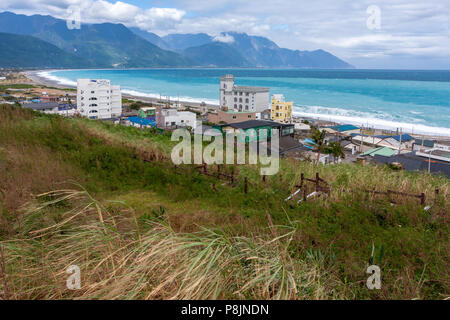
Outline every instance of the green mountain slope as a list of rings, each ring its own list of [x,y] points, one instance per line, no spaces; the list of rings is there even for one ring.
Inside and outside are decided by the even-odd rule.
[[[94,65],[87,60],[66,52],[51,44],[31,36],[4,33],[0,33],[0,67],[13,68],[17,67],[38,68],[74,68],[91,67]]]
[[[216,42],[211,43],[195,47],[188,48],[183,51],[184,55],[189,58],[195,62],[199,65],[205,66],[224,67],[243,67],[249,65],[248,61],[235,49],[231,47],[224,43]]]
[[[0,32],[4,32],[31,35],[55,45],[60,48],[77,56],[89,60],[98,67],[167,67],[186,66],[192,63],[189,60],[176,53],[164,50],[140,37],[121,24],[104,23],[100,24],[82,24],[80,29],[67,29],[66,21],[47,16],[36,15],[32,16],[18,15],[8,12],[2,12],[0,16]]]
[[[276,43],[264,37],[258,36],[250,36],[245,33],[229,32],[223,32],[220,36],[227,36],[233,40],[223,44],[222,48],[228,47],[227,52],[233,51],[246,58],[246,66],[261,67],[282,67],[305,68],[350,68],[354,67],[330,53],[323,50],[308,51],[292,50],[284,48],[280,48]],[[165,42],[178,52],[184,52],[186,55],[186,50],[193,51],[189,48],[195,47],[195,57],[197,61],[208,61],[211,57],[210,49],[207,45],[214,43],[214,38],[205,34],[171,34],[162,38]],[[229,66],[242,66],[242,61],[238,59],[234,65],[226,65]]]

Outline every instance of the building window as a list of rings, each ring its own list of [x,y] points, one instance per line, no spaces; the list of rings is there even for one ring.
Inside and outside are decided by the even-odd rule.
[[[237,108],[237,104],[234,104],[234,108]]]
[[[245,107],[246,110],[249,110],[249,108],[247,104]]]
[[[235,102],[237,102],[237,98],[235,96],[234,101]]]
[[[241,97],[243,93],[241,92],[239,92],[239,94]]]
[[[234,119],[236,119],[236,116],[231,117]]]
[[[248,118],[251,118],[251,115],[248,115]]]
[[[249,96],[249,93],[247,91],[246,96]]]
[[[249,99],[247,97],[245,100],[246,103],[249,103]]]
[[[239,98],[239,102],[242,102],[242,98]]]
[[[95,92],[96,91],[91,91],[91,94],[94,94]]]

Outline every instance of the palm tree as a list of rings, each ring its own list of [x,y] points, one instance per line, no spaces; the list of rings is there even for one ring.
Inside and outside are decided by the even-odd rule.
[[[335,163],[336,161],[336,159],[342,158],[340,159],[345,159],[345,155],[342,147],[340,143],[338,142],[331,142],[327,144],[325,152],[329,154],[333,155],[334,161]]]
[[[325,137],[327,132],[324,130],[320,131],[317,127],[313,126],[311,126],[311,133],[309,137],[313,140],[314,144],[312,146],[317,153],[317,158],[316,162],[318,166],[319,162],[320,156],[321,154],[323,149],[326,145],[325,141]]]

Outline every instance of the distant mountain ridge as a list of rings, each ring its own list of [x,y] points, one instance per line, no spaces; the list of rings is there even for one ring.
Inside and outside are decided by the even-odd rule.
[[[192,65],[192,61],[175,52],[164,50],[137,35],[122,24],[103,23],[99,24],[81,24],[81,29],[68,29],[65,20],[57,19],[50,16],[35,15],[31,16],[19,15],[4,11],[0,16],[0,32],[33,36],[56,46],[65,51],[87,60],[97,67],[175,67]],[[32,55],[32,49],[29,54]]]
[[[204,33],[192,34],[171,34],[161,37],[154,33],[145,31],[134,27],[128,28],[122,24],[105,23],[97,24],[82,24],[80,29],[67,29],[66,21],[49,16],[37,15],[28,16],[9,12],[1,12],[0,17],[0,32],[12,34],[29,36],[42,40],[79,59],[73,59],[65,58],[67,62],[73,61],[73,65],[64,64],[58,67],[77,67],[84,65],[100,68],[167,67],[193,67],[197,66],[218,67],[270,67],[305,68],[353,68],[348,63],[323,50],[309,51],[303,51],[281,48],[274,42],[264,37],[247,35],[247,33],[223,32],[217,38]],[[12,48],[19,44],[10,37],[10,49],[19,51],[24,49],[20,47]],[[41,59],[45,59],[45,52],[53,51],[49,48],[40,52]],[[39,62],[33,58],[33,51],[31,46],[29,52],[30,61]],[[23,65],[17,67],[31,67],[28,62],[24,61]],[[27,51],[20,53],[26,61]],[[41,67],[46,64],[42,63],[33,67]],[[15,63],[21,63],[17,59]],[[56,55],[62,56],[60,52]]]
[[[303,68],[353,68],[353,66],[324,50],[307,51],[293,50],[281,48],[274,42],[264,37],[258,36],[250,36],[245,33],[231,32],[222,32],[219,37],[213,37],[205,33],[193,34],[170,34],[163,37],[159,37],[158,41],[162,41],[167,48],[183,54],[202,66],[233,67],[280,67]],[[225,50],[233,56],[238,58],[235,63],[230,64],[224,53],[219,50]],[[230,39],[226,42],[218,42],[219,38],[226,39]],[[225,62],[217,60],[220,56],[225,58]],[[223,44],[218,47],[217,43]]]

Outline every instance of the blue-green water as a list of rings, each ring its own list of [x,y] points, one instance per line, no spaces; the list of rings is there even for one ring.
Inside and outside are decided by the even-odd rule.
[[[450,71],[358,70],[304,70],[282,69],[133,69],[131,70],[68,70],[39,73],[40,75],[67,84],[75,85],[77,78],[110,79],[113,84],[120,84],[124,93],[153,97],[165,96],[186,101],[218,103],[219,97],[219,77],[228,73],[235,74],[236,85],[249,85],[269,87],[271,94],[282,93],[288,101],[294,101],[294,112],[299,115],[336,121],[391,129],[402,128],[406,131],[417,133],[430,133],[450,136]]]

